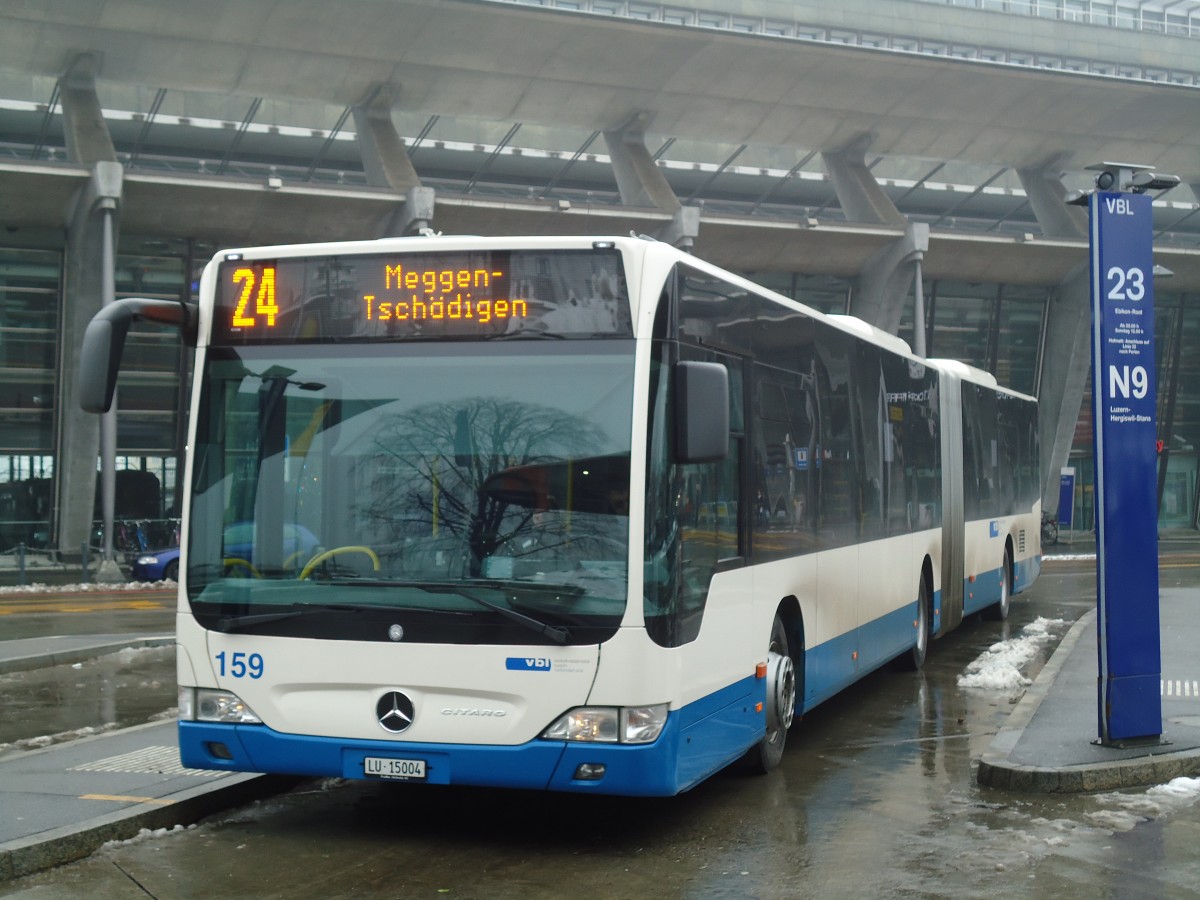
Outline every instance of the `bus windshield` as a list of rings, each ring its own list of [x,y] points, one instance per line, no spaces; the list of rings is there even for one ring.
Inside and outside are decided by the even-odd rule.
[[[260,346],[209,349],[202,378],[189,527],[186,585],[193,611],[205,628],[333,638],[469,643],[592,643],[614,633],[624,611],[627,591],[629,469],[633,386],[633,341],[558,342],[442,343],[432,346],[361,345],[348,354],[344,345]]]

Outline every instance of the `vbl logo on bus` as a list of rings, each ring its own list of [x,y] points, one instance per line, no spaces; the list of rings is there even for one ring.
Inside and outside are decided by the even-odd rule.
[[[551,659],[545,658],[522,657],[511,657],[506,659],[506,669],[513,671],[550,671],[552,667]]]

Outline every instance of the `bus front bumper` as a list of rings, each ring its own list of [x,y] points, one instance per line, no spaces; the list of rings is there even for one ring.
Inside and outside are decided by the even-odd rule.
[[[617,744],[535,740],[516,746],[405,743],[284,734],[263,725],[234,725],[188,722],[179,722],[180,757],[186,768],[376,780],[367,767],[367,759],[389,761],[387,769],[421,772],[421,776],[380,779],[443,785],[462,785],[642,796],[671,796],[685,790],[729,762],[732,747],[702,763],[685,753],[681,760],[679,745],[695,747],[695,733],[681,737],[680,717],[672,715],[658,740],[650,744]]]

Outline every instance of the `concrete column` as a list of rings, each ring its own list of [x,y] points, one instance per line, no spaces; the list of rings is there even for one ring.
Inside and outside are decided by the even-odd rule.
[[[651,116],[642,111],[617,128],[604,131],[603,136],[609,152],[622,203],[628,206],[653,207],[672,216],[672,221],[658,232],[657,239],[689,251],[699,233],[700,208],[683,206],[673,191],[645,145],[645,128]]]
[[[851,306],[850,313],[891,334],[897,334],[904,307],[920,272],[920,264],[929,246],[929,226],[925,223],[911,223],[906,225],[903,237],[878,250],[866,263],[858,279]]]
[[[90,180],[76,191],[66,211],[67,236],[62,308],[59,319],[60,359],[57,376],[56,424],[56,532],[58,548],[69,558],[77,556],[82,543],[89,542],[95,495],[97,458],[100,451],[101,418],[81,411],[76,400],[78,351],[86,325],[108,297],[113,297],[113,259],[124,170],[117,162],[95,162]]]
[[[699,207],[681,206],[674,214],[671,222],[657,233],[656,237],[660,240],[682,250],[690,251],[698,234],[700,221],[700,211]]]
[[[1047,317],[1039,400],[1039,423],[1043,511],[1052,513],[1057,511],[1060,471],[1067,462],[1072,444],[1083,395],[1091,365],[1090,329],[1091,317],[1089,266],[1085,260],[1051,293]]]
[[[55,436],[56,479],[55,530],[59,548],[68,559],[77,556],[82,544],[90,541],[95,496],[97,455],[101,456],[104,481],[105,558],[98,570],[97,580],[124,581],[124,577],[113,559],[111,547],[115,479],[116,407],[103,419],[81,411],[76,401],[77,353],[85,329],[93,314],[114,297],[114,267],[123,176],[94,85],[100,57],[85,53],[75,58],[60,81],[68,160],[93,167],[91,178],[74,193],[66,211],[67,238],[62,307],[59,328],[60,363],[58,367]]]
[[[859,136],[841,149],[823,152],[822,157],[839,202],[848,221],[904,229],[903,237],[877,251],[867,262],[857,280],[850,313],[891,334],[897,334],[905,303],[920,269],[920,263],[929,246],[929,229],[926,223],[909,223],[882,189],[866,165],[865,155],[873,136],[868,133]]]
[[[434,216],[436,204],[435,190],[429,187],[417,186],[406,191],[404,202],[398,206],[384,226],[380,237],[398,237],[416,234],[430,228]]]
[[[644,112],[636,115],[618,128],[604,131],[603,136],[608,148],[622,203],[628,206],[651,207],[673,214],[681,208],[681,204],[645,146],[645,127],[650,117]]]
[[[873,136],[864,133],[839,150],[822,152],[822,157],[839,202],[848,221],[863,224],[872,224],[903,228],[907,224],[905,219],[882,189],[866,166],[865,155]]]
[[[407,153],[403,140],[396,130],[391,114],[395,100],[393,90],[385,85],[377,85],[352,109],[358,144],[369,184],[402,193],[406,198],[385,225],[381,236],[402,236],[416,233],[430,226],[435,211],[435,193],[432,188],[424,187]]]
[[[1092,318],[1091,284],[1086,262],[1076,267],[1050,295],[1043,340],[1042,369],[1038,378],[1038,432],[1042,441],[1042,510],[1054,515],[1058,508],[1058,477],[1070,454],[1088,373],[1092,366],[1091,330]],[[1087,238],[1087,211],[1081,206],[1067,206],[1067,190],[1063,187],[1055,159],[1041,166],[1015,170],[1043,233],[1048,238]]]
[[[1086,238],[1088,233],[1087,213],[1083,207],[1070,206],[1065,203],[1067,195],[1055,168],[1050,164],[1035,168],[1018,169],[1017,173],[1044,236],[1060,238]]]
[[[1087,262],[1083,262],[1051,293],[1045,329],[1042,368],[1039,379],[1039,431],[1041,442],[1042,505],[1045,512],[1056,513],[1058,504],[1060,472],[1068,460],[1091,363],[1090,330],[1091,319],[1090,284]],[[1089,236],[1087,214],[1085,208],[1066,205],[1067,191],[1062,185],[1055,159],[1041,166],[1019,169],[1017,173],[1043,234],[1047,237],[1085,239]]]
[[[117,157],[101,108],[95,86],[95,77],[99,62],[96,56],[86,54],[76,57],[60,81],[60,91],[63,108],[65,138],[68,160],[73,163],[90,164],[98,162],[115,162]]]

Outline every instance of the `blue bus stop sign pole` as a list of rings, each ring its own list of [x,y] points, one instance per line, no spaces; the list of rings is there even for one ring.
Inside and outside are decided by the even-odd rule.
[[[1057,519],[1059,527],[1069,529],[1073,528],[1075,469],[1071,467],[1065,467],[1061,469],[1060,480],[1060,489],[1058,515]]]
[[[1097,517],[1099,679],[1098,684],[1099,742],[1106,745],[1158,740],[1162,732],[1157,513],[1154,318],[1151,199],[1143,194],[1096,192],[1089,199],[1090,223],[1095,494]]]

